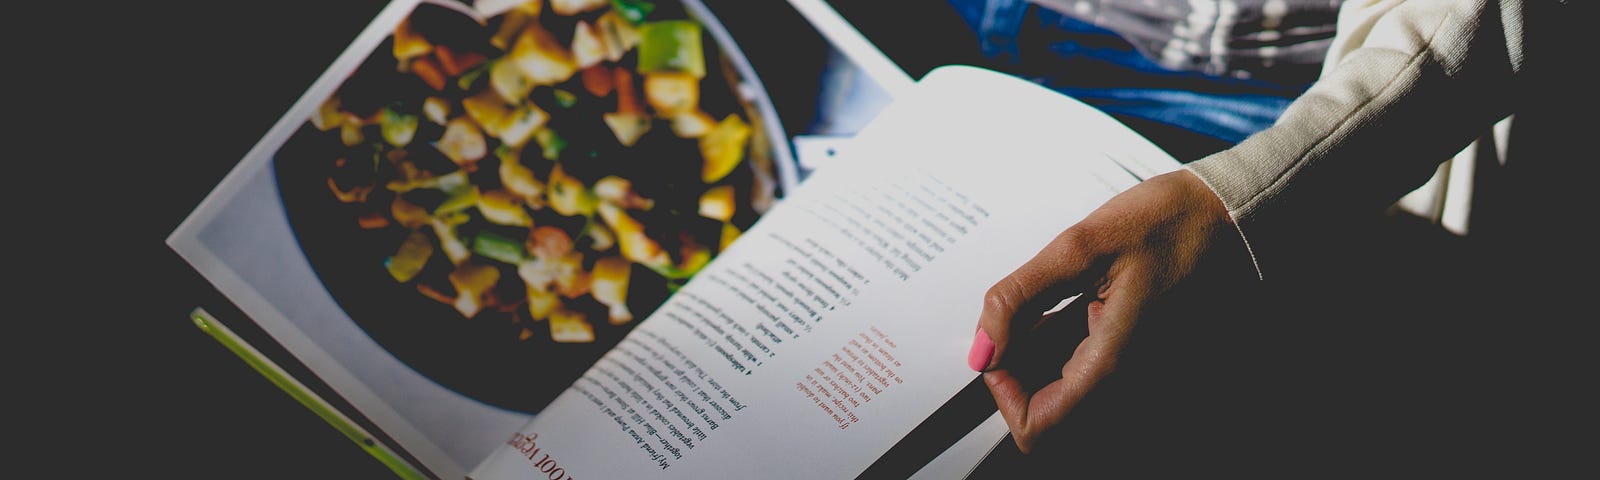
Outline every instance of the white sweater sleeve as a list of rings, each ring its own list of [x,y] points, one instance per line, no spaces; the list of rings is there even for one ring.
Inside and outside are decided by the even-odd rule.
[[[1231,148],[1186,165],[1220,197],[1243,235],[1262,278],[1285,266],[1278,263],[1311,238],[1336,242],[1334,225],[1343,216],[1379,211],[1426,180],[1438,166],[1494,122],[1509,114],[1515,102],[1514,90],[1523,65],[1523,3],[1517,0],[1349,0],[1341,14],[1341,27],[1323,77],[1287,108],[1276,124]]]

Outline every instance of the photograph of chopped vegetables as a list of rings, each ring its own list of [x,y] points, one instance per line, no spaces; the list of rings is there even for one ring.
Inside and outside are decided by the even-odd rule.
[[[419,5],[275,155],[279,185],[292,226],[315,271],[353,320],[398,357],[439,381],[453,386],[505,382],[491,370],[556,372],[557,392],[745,230],[775,201],[778,182],[756,112],[738,92],[739,78],[704,31],[704,24],[667,0],[531,0],[484,21],[429,2]],[[496,391],[496,404],[541,405],[546,399],[519,391]]]

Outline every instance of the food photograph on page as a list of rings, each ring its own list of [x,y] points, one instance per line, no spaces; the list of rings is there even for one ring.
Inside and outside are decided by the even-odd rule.
[[[672,0],[534,0],[507,3],[491,16],[464,4],[422,2],[306,119],[272,157],[277,184],[295,237],[320,281],[356,325],[402,362],[446,388],[501,408],[536,413],[771,207],[794,180],[778,163],[788,161],[769,102],[733,44],[713,34],[715,19]]]

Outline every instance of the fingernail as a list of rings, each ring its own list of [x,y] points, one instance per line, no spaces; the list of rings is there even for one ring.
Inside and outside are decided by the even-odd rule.
[[[969,354],[968,362],[971,369],[978,372],[982,372],[986,369],[990,362],[996,346],[981,327],[977,331],[972,345]]]

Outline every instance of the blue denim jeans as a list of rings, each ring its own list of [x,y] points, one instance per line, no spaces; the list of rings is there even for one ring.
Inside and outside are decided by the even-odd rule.
[[[1208,138],[1220,145],[1231,145],[1272,124],[1292,100],[1310,84],[1290,85],[1167,69],[1151,61],[1114,32],[1030,3],[1025,0],[946,0],[971,26],[984,56],[1006,71],[1073,97],[1121,119],[1133,118],[1168,126]]]

